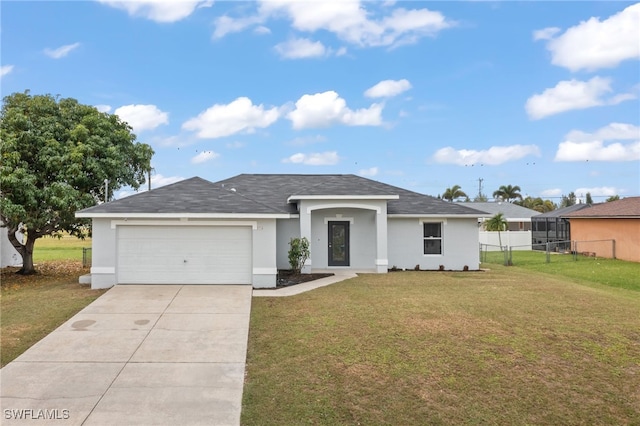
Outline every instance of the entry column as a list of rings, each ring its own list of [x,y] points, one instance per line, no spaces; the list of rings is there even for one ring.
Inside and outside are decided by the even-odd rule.
[[[388,270],[387,225],[387,205],[385,201],[381,209],[378,210],[376,216],[376,259],[375,261],[377,273],[386,273]]]

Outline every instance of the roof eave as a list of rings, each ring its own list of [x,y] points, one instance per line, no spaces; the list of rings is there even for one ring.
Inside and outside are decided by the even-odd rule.
[[[77,212],[75,216],[78,218],[88,218],[97,219],[101,218],[116,219],[180,219],[184,218],[189,219],[288,219],[293,216],[288,213],[103,213]]]
[[[302,200],[398,200],[400,195],[291,195],[287,200],[288,204],[289,203]]]
[[[387,214],[388,218],[461,218],[478,219],[482,217],[478,215],[472,214],[457,214],[453,213],[443,214],[417,214],[413,213],[409,214],[405,214],[399,213],[401,214]]]

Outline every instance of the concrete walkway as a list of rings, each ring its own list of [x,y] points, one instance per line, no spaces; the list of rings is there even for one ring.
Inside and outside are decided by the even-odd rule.
[[[0,371],[2,424],[120,425],[239,425],[240,417],[252,290],[250,286],[119,285],[114,287]]]
[[[337,272],[332,276],[327,277],[312,281],[287,287],[275,289],[258,289],[253,291],[253,297],[280,297],[291,296],[299,294],[318,288],[330,285],[338,282],[357,277],[357,273],[346,271],[344,272]]]

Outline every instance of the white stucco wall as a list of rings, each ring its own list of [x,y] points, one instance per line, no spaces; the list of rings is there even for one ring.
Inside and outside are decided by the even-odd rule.
[[[117,273],[116,269],[117,249],[116,240],[118,226],[128,226],[124,225],[112,226],[112,219],[106,218],[93,219],[92,240],[92,253],[91,284],[92,288],[109,288],[117,283]],[[277,274],[276,254],[273,250],[276,244],[276,219],[263,219],[234,220],[233,223],[258,223],[252,234],[252,263],[253,285],[258,288],[275,287]],[[185,223],[193,223],[198,221],[187,222],[178,220],[151,220],[155,225],[164,224],[171,226],[189,226]],[[216,220],[208,222],[215,227]]]
[[[497,231],[481,231],[479,233],[479,243],[493,246],[488,248],[489,251],[498,251],[500,243],[504,246],[509,246],[516,250],[532,250],[532,236],[531,231],[502,231],[499,236]]]
[[[3,227],[0,230],[0,259],[1,263],[0,267],[4,268],[10,266],[22,266],[22,257],[16,250],[10,242],[8,238],[7,228]],[[16,232],[16,236],[19,242],[23,243],[23,236],[21,232]]]
[[[91,287],[95,289],[102,288],[109,288],[116,284],[116,275],[115,271],[116,257],[116,230],[111,228],[111,219],[92,219],[92,263],[90,272],[91,274]]]
[[[276,287],[277,275],[277,259],[275,249],[277,240],[276,223],[276,219],[262,219],[257,221],[257,229],[253,230],[253,243],[252,247],[253,253],[253,278],[252,282],[254,288],[265,288]]]
[[[311,224],[312,235],[311,248],[312,268],[317,269],[328,269],[328,221],[347,221],[351,222],[349,229],[349,243],[350,269],[363,270],[375,270],[376,250],[376,211],[370,210],[348,209],[324,209],[312,211]]]
[[[389,268],[395,266],[402,269],[414,269],[417,264],[424,270],[438,270],[441,264],[447,270],[463,270],[465,265],[471,270],[479,270],[479,237],[477,219],[451,218],[442,219],[432,218],[388,218],[388,242]],[[423,221],[443,223],[442,229],[443,237],[442,241],[443,253],[439,255],[425,255],[423,243]]]
[[[276,222],[277,229],[276,240],[276,260],[278,269],[290,269],[290,266],[288,258],[289,244],[291,238],[300,238],[300,223],[298,218],[294,218],[292,219],[277,219]]]

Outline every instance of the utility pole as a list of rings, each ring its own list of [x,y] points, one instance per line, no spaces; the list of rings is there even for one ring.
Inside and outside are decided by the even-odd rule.
[[[479,198],[482,197],[482,183],[484,179],[483,178],[479,178],[478,180],[479,184],[478,196]]]

